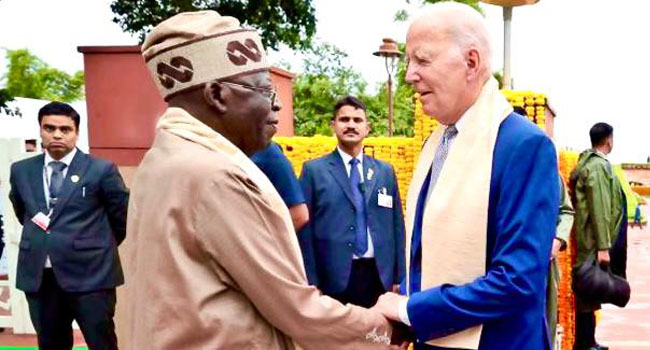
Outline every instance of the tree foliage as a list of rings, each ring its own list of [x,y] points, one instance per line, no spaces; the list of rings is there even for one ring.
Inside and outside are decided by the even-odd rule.
[[[18,115],[16,116],[21,116],[21,114],[18,108],[14,110],[8,107],[6,103],[14,100],[14,98],[10,95],[6,89],[0,89],[0,111],[2,111],[6,114],[11,116]]]
[[[483,14],[483,12],[479,5],[479,0],[416,0],[423,5],[426,4],[432,4],[440,2],[451,1],[462,3],[466,4],[477,10],[479,12]],[[409,16],[408,12],[403,9],[398,10],[394,16],[394,20],[397,22],[404,22],[408,20]],[[411,0],[405,0],[406,4],[411,4]]]
[[[366,83],[361,76],[352,69],[345,61],[348,55],[333,45],[326,43],[322,43],[306,51],[304,62],[304,72],[297,77],[294,83],[293,107],[295,116],[295,130],[298,135],[312,136],[316,134],[331,135],[330,122],[334,105],[341,98],[349,94],[357,96],[363,100],[365,96]]]
[[[479,5],[479,0],[422,0],[422,2],[427,3],[431,3],[431,4],[440,2],[449,1],[453,1],[466,4],[472,7],[478,11],[482,13],[482,11]]]
[[[233,0],[114,0],[111,4],[111,9],[115,15],[113,21],[121,26],[124,31],[138,35],[142,41],[147,32],[154,26],[163,20],[181,12],[204,10],[214,10],[223,15],[233,16],[241,21],[243,25],[251,26],[260,29],[263,43],[268,48],[278,49],[279,44],[283,43],[294,49],[307,49],[316,30],[315,11],[310,0],[267,0],[263,1]]]
[[[7,98],[20,97],[66,102],[72,102],[83,98],[84,73],[79,71],[72,75],[52,67],[28,51],[28,50],[7,50],[8,66],[8,71],[5,76],[6,80],[6,89],[5,94]]]
[[[375,94],[366,92],[367,82],[346,63],[347,54],[331,44],[322,43],[307,51],[304,63],[304,72],[297,77],[294,83],[294,99],[293,106],[295,118],[295,131],[297,135],[310,136],[318,134],[323,135],[332,135],[330,124],[334,106],[339,99],[347,95],[357,96],[367,107],[367,115],[371,125],[371,135],[386,135],[388,127],[387,122],[388,113],[386,89],[385,83]],[[414,111],[413,90],[404,82],[405,66],[404,61],[400,60],[397,71],[396,89],[394,85],[394,135],[413,136],[413,115]]]

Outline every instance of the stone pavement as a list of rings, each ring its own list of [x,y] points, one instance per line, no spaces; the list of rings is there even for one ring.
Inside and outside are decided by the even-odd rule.
[[[604,305],[596,333],[597,338],[599,343],[610,346],[610,350],[650,350],[650,225],[646,225],[643,229],[635,227],[628,230],[628,251],[627,276],[630,283],[632,292],[631,299],[627,306],[622,309],[612,305]],[[650,214],[650,204],[642,207],[647,219]]]

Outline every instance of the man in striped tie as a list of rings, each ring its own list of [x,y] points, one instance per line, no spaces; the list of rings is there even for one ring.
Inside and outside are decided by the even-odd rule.
[[[422,150],[407,197],[406,229],[407,263],[406,296],[389,293],[381,296],[375,308],[388,318],[410,325],[416,334],[415,349],[549,350],[551,345],[545,319],[545,288],[558,210],[558,176],[556,154],[553,144],[543,131],[512,110],[491,74],[489,36],[483,17],[469,6],[452,2],[436,3],[411,23],[406,40],[407,80],[419,94],[424,111],[443,125],[429,137]]]

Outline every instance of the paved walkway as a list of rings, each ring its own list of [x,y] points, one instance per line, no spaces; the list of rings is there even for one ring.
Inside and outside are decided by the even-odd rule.
[[[628,232],[628,267],[627,274],[632,290],[631,300],[626,307],[622,309],[612,305],[605,305],[601,313],[602,317],[596,332],[599,343],[610,346],[610,350],[650,350],[650,225],[646,225],[643,229],[636,228],[630,228]],[[646,216],[650,215],[650,204],[642,207]]]

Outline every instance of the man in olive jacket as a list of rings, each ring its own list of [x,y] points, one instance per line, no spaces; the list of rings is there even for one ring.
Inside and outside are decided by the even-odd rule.
[[[577,267],[588,258],[593,257],[601,264],[610,264],[610,258],[609,250],[616,240],[623,217],[622,203],[623,199],[620,182],[613,172],[612,167],[607,158],[613,147],[613,127],[605,123],[597,123],[590,130],[592,148],[585,151],[581,154],[576,169],[572,175],[572,182],[574,186],[574,203],[576,213],[575,217],[577,240]],[[576,297],[576,339],[575,350],[588,350],[608,349],[597,344],[595,340],[595,320],[594,311],[600,309],[600,303],[587,302]]]

